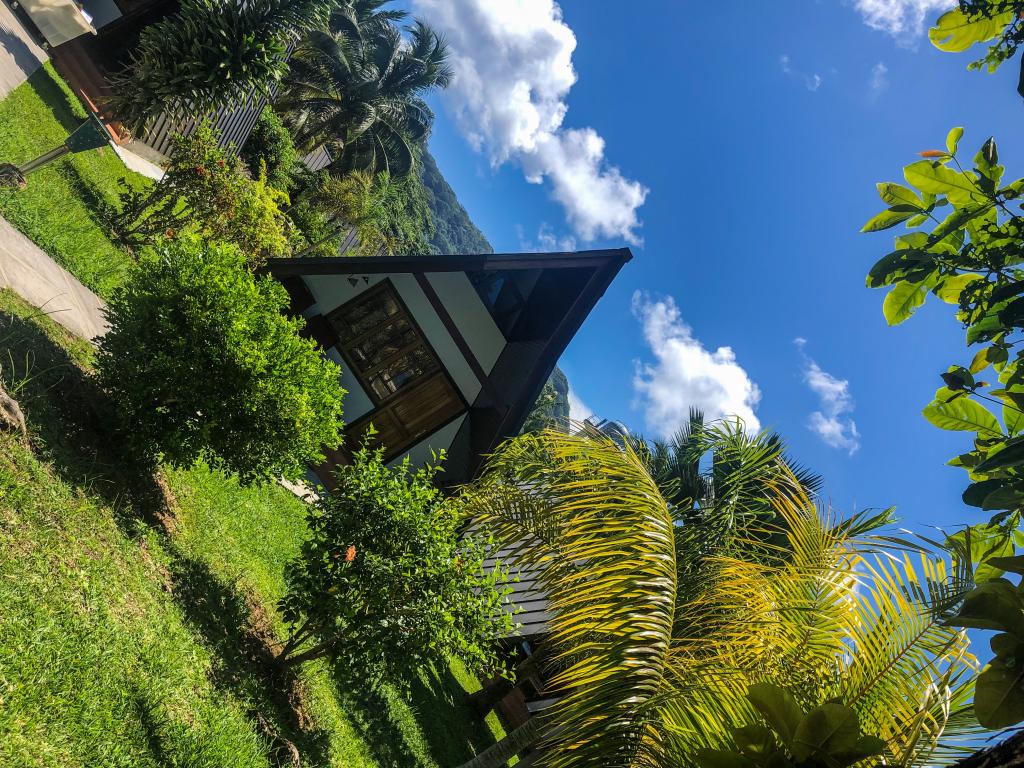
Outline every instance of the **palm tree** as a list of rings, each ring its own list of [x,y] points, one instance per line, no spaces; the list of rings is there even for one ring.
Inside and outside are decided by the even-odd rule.
[[[651,454],[594,434],[568,435],[551,431],[518,437],[498,450],[481,482],[463,494],[465,506],[524,566],[539,569],[550,600],[549,653],[559,670],[548,683],[548,694],[559,700],[527,729],[519,729],[466,765],[481,768],[500,765],[531,740],[547,746],[544,759],[549,766],[694,766],[698,749],[731,749],[731,729],[757,720],[744,694],[750,684],[769,681],[787,688],[807,709],[835,696],[857,711],[865,732],[884,739],[888,763],[907,766],[944,761],[940,738],[974,733],[969,707],[973,686],[973,662],[964,632],[943,626],[934,605],[946,599],[951,579],[944,560],[925,551],[890,560],[891,545],[875,531],[892,520],[890,510],[840,519],[817,507],[789,465],[778,460],[780,443],[765,434],[740,440],[740,431],[728,425],[702,425],[700,438],[747,451],[721,463],[718,488],[748,489],[743,493],[714,493],[715,503],[701,502],[699,519],[714,514],[714,509],[771,511],[772,515],[745,516],[711,549],[701,539],[699,522],[680,521],[687,504],[669,502],[651,471]]]
[[[452,76],[445,42],[426,25],[418,21],[410,28],[407,42],[393,22],[402,15],[379,10],[380,0],[356,0],[343,6],[332,17],[332,30],[311,32],[293,53],[277,108],[285,114],[299,148],[308,152],[324,146],[332,156],[331,172],[340,175],[358,169],[375,174],[386,170],[394,179],[410,173],[433,121],[433,114],[421,97],[432,88],[448,86]]]

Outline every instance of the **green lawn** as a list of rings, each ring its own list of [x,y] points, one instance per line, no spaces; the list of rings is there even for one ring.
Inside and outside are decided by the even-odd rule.
[[[475,723],[460,701],[476,683],[462,668],[422,674],[406,696],[393,687],[374,693],[336,680],[326,665],[310,665],[296,683],[281,682],[265,662],[266,639],[282,631],[274,606],[283,589],[283,567],[304,537],[303,504],[278,486],[247,489],[204,467],[167,473],[166,490],[120,459],[109,429],[110,410],[84,370],[92,350],[10,294],[0,291],[0,367],[5,385],[21,402],[31,426],[30,445],[0,434],[0,765],[222,768],[286,764],[287,742],[296,745],[306,766],[457,766],[501,733],[497,722]],[[162,513],[167,498],[172,498],[173,518]]]
[[[106,298],[119,285],[130,262],[130,257],[107,238],[97,218],[97,200],[116,201],[119,179],[127,178],[132,185],[146,185],[150,181],[127,169],[112,149],[104,148],[70,156],[28,176],[28,188],[21,190],[0,190],[0,213],[88,287]],[[85,119],[86,114],[80,102],[47,63],[0,103],[0,162],[23,163],[61,144],[67,135]]]

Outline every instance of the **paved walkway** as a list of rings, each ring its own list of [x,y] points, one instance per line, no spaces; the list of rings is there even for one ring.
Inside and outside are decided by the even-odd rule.
[[[0,288],[8,288],[33,305],[47,312],[52,319],[60,323],[79,336],[90,340],[105,333],[108,326],[102,314],[103,302],[94,294],[4,219],[0,216]]]
[[[0,99],[4,98],[8,93],[19,85],[47,59],[46,54],[28,35],[23,27],[4,0],[0,0]]]

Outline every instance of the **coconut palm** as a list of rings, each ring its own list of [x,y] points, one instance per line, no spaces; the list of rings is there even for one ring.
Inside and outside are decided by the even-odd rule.
[[[973,733],[969,709],[973,664],[964,632],[943,626],[932,605],[946,599],[951,578],[942,559],[925,551],[890,559],[890,544],[875,531],[892,520],[889,510],[841,519],[817,507],[792,470],[776,458],[766,463],[768,436],[747,437],[748,454],[726,474],[734,483],[746,478],[773,517],[755,516],[709,549],[699,537],[699,522],[682,523],[650,470],[650,455],[595,434],[571,435],[551,431],[518,437],[498,450],[481,482],[463,494],[466,507],[524,567],[539,571],[551,614],[547,653],[557,671],[549,681],[547,694],[559,700],[538,717],[465,765],[477,768],[499,765],[533,740],[547,747],[542,758],[551,766],[695,766],[698,749],[731,749],[731,729],[756,721],[757,715],[744,695],[749,685],[768,681],[787,688],[807,710],[835,696],[857,712],[864,732],[885,740],[887,763],[905,766],[942,763],[941,738]],[[736,428],[708,424],[705,439],[741,445]],[[705,503],[700,516],[713,514],[714,504]],[[701,568],[679,567],[699,558]]]
[[[434,116],[422,98],[429,89],[447,86],[453,73],[447,63],[448,51],[444,41],[426,25],[416,21],[409,30],[405,41],[390,12],[375,10],[379,3],[374,1],[347,5],[334,15],[332,31],[311,32],[292,54],[289,71],[276,107],[285,114],[298,146],[306,152],[325,147],[333,158],[331,170],[338,175],[359,169],[375,174],[386,170],[394,179],[408,174],[414,167],[417,154],[430,129]]]

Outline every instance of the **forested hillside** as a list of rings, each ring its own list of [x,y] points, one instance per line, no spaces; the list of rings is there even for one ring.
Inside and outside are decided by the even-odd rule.
[[[434,232],[430,240],[431,249],[437,254],[468,254],[493,253],[493,248],[487,239],[471,220],[454,191],[444,178],[429,151],[425,151],[420,159],[421,176],[434,223]]]

